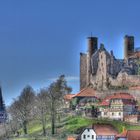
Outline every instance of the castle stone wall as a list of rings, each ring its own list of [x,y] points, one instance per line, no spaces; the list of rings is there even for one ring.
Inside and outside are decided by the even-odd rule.
[[[86,84],[87,78],[87,54],[81,53],[80,54],[80,90],[81,90],[87,86],[87,82]]]
[[[108,96],[109,95],[111,95],[115,93],[128,93],[132,95],[133,95],[133,97],[139,101],[140,101],[140,90],[129,90],[123,89],[125,90],[110,90],[98,91],[100,90],[96,91],[96,96],[97,96],[102,99]]]

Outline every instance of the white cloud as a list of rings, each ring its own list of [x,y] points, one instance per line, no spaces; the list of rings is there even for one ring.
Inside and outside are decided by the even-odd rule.
[[[75,81],[79,81],[79,77],[77,76],[65,76],[66,81],[68,82]],[[51,78],[48,80],[55,81],[59,78],[58,77],[56,78]]]
[[[79,81],[79,77],[77,76],[66,76],[66,80],[69,81]]]

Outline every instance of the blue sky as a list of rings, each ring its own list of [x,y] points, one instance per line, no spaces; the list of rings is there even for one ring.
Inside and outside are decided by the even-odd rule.
[[[0,81],[2,88],[5,101],[7,105],[11,103],[13,98],[16,98],[24,87],[29,84],[36,90],[49,84],[57,77],[61,74],[66,74],[69,85],[73,87],[73,93],[78,92],[79,88],[79,52],[87,52],[87,44],[86,39],[92,32],[93,36],[99,37],[99,43],[104,43],[106,48],[110,51],[113,50],[117,58],[123,58],[123,38],[125,34],[131,35],[135,35],[135,46],[140,48],[140,7],[139,9],[140,1],[138,0],[20,0],[7,0],[3,1],[0,1]]]

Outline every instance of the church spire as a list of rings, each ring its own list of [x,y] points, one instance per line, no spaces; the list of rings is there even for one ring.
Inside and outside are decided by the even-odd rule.
[[[4,103],[2,95],[2,90],[0,85],[0,110],[4,110]]]

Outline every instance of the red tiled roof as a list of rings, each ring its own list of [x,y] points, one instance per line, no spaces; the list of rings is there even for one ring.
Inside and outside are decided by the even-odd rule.
[[[64,97],[65,100],[70,100],[76,95],[74,94],[66,94]]]
[[[117,130],[113,129],[115,128],[110,125],[100,124],[96,124],[98,125],[94,125],[93,128],[96,133],[96,135],[112,135],[116,136],[118,134]]]
[[[140,130],[128,130],[127,135],[127,139],[130,140],[140,140]]]
[[[107,96],[109,97],[104,98],[100,104],[100,106],[108,106],[110,102],[112,96]]]
[[[131,90],[140,90],[140,86],[134,86],[132,87],[128,88]]]
[[[113,95],[107,96],[105,99],[104,98],[100,104],[102,106],[108,106],[110,102],[111,99],[134,99],[134,97],[128,93],[114,93]]]
[[[140,118],[140,115],[126,115],[128,116],[124,116],[124,118],[128,119],[135,118]]]
[[[127,140],[140,140],[140,130],[127,130],[122,133],[118,135],[117,134],[117,138],[127,138]]]
[[[73,137],[70,137],[70,136],[66,139],[69,140],[77,140]]]
[[[96,97],[97,99],[96,92],[93,88],[88,88],[90,87],[86,88],[82,90],[73,97]]]
[[[133,54],[129,57],[140,58],[140,51],[139,52],[131,53]]]

